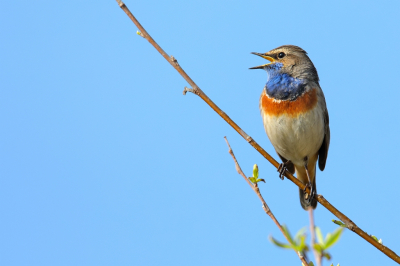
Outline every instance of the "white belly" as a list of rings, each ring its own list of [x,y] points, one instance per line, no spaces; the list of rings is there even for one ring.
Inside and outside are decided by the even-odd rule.
[[[318,105],[314,108],[303,114],[295,117],[291,117],[284,114],[279,116],[264,115],[263,117],[264,127],[269,138],[276,151],[285,158],[291,161],[296,165],[304,165],[303,161],[306,156],[310,157],[315,155],[321,146],[324,138],[324,121],[322,109]]]

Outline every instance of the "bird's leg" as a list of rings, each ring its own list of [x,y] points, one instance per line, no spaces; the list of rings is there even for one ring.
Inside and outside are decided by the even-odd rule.
[[[304,192],[306,192],[307,186],[310,190],[310,194],[306,193],[306,197],[305,197],[308,202],[311,202],[315,195],[315,190],[313,186],[312,185],[311,180],[308,169],[308,158],[307,155],[304,159],[304,165],[307,177],[308,177],[308,183],[306,185],[304,189]]]
[[[286,165],[291,162],[288,159],[286,162],[282,162],[279,166],[277,171],[279,172],[279,178],[282,180],[284,180],[284,174],[287,169]]]

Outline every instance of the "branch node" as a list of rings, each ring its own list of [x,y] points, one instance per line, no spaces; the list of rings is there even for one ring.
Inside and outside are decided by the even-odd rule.
[[[262,207],[266,213],[270,212],[270,210],[267,204],[265,203],[263,203]]]
[[[346,227],[350,230],[354,232],[355,232],[355,230],[357,227],[355,224],[351,223],[345,223]]]
[[[173,56],[171,54],[170,58],[172,62],[173,63],[177,66],[179,66],[177,59]]]
[[[135,32],[138,33],[136,34],[142,37],[145,38],[144,34],[139,31]]]
[[[187,92],[192,92],[193,94],[193,90],[189,88],[188,89],[185,85],[183,92],[183,95],[186,95]]]
[[[253,141],[252,137],[248,136],[246,137],[246,141],[250,143],[251,142]]]
[[[194,87],[194,89],[189,88],[185,86],[183,91],[183,95],[186,95],[187,92],[189,92],[193,93],[197,95],[201,95],[200,94],[198,87]]]
[[[118,4],[120,7],[121,8],[123,8],[125,6],[124,2],[123,2],[120,0],[116,0]]]

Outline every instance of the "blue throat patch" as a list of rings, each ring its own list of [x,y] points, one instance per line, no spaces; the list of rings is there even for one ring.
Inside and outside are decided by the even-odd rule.
[[[306,85],[303,80],[294,78],[288,74],[279,72],[284,65],[281,63],[275,63],[264,67],[268,74],[268,79],[265,87],[267,95],[272,98],[279,100],[288,100],[292,101],[304,93]]]

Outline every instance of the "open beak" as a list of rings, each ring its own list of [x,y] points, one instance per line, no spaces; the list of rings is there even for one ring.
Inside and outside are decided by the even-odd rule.
[[[264,54],[253,52],[251,53],[259,56],[270,61],[270,63],[254,67],[248,68],[251,69],[264,69],[264,67],[273,63],[274,61],[275,63],[275,59],[271,57]]]

